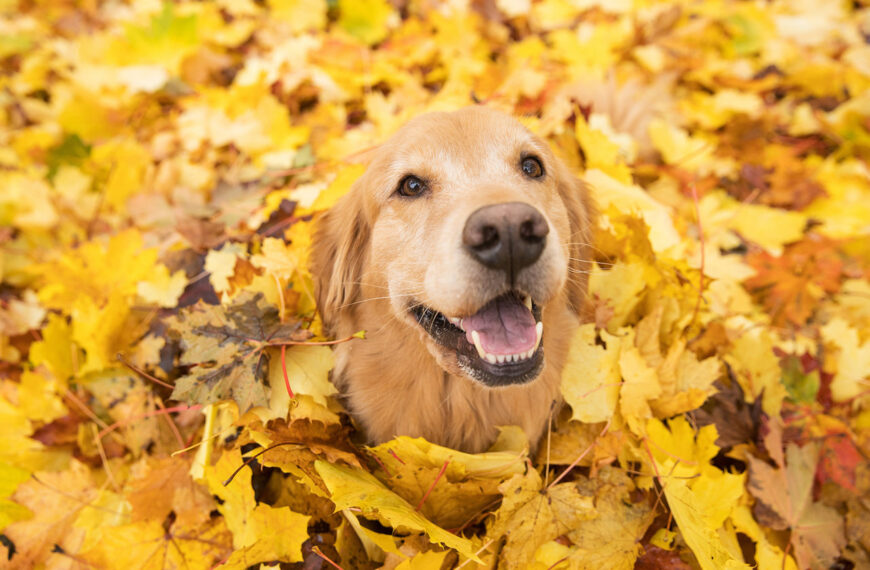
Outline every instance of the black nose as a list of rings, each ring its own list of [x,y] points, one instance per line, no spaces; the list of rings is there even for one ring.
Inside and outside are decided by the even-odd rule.
[[[529,204],[518,202],[510,202],[481,207],[470,215],[466,222],[463,232],[463,244],[467,251],[478,261],[488,267],[505,271],[510,276],[511,282],[519,271],[535,262],[540,256],[544,248],[549,226],[541,213]]]

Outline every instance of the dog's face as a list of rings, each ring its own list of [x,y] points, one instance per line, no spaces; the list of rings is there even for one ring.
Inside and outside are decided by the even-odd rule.
[[[334,331],[356,314],[356,307],[373,300],[388,300],[390,315],[382,315],[385,326],[405,326],[426,344],[429,352],[445,370],[492,387],[530,382],[540,374],[544,361],[542,335],[560,333],[546,329],[546,309],[556,302],[576,313],[584,295],[589,222],[586,192],[543,142],[510,117],[480,106],[451,113],[432,113],[413,120],[377,150],[364,176],[324,218],[315,239],[313,271],[318,285],[318,303],[328,329]]]

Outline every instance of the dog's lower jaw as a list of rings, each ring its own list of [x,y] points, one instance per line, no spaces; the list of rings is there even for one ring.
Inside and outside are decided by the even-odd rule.
[[[494,388],[488,387],[464,376],[457,367],[439,364],[426,345],[425,332],[403,327],[381,327],[389,308],[386,303],[374,302],[360,304],[353,326],[369,330],[367,339],[336,346],[336,366],[332,378],[343,393],[352,414],[361,425],[370,441],[377,444],[399,435],[423,437],[430,442],[468,452],[483,452],[496,440],[499,426],[516,425],[524,429],[533,448],[543,433],[555,406],[560,400],[560,378],[569,343],[577,324],[577,318],[563,302],[552,303],[544,312],[545,327],[551,332],[543,337],[545,364],[539,376],[528,383]],[[397,351],[402,351],[401,359],[389,359]]]

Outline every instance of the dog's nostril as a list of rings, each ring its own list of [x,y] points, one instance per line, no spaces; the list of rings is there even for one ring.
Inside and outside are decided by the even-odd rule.
[[[538,219],[530,219],[521,223],[519,229],[519,234],[522,239],[530,242],[534,242],[542,240],[549,233],[549,228],[542,218],[538,217]]]
[[[483,226],[481,233],[481,239],[480,244],[475,247],[486,249],[494,247],[499,243],[499,231],[493,226]]]

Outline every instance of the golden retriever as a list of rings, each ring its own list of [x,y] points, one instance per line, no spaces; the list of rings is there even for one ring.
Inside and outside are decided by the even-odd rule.
[[[560,401],[560,374],[586,295],[593,213],[588,190],[549,149],[548,145],[511,117],[486,107],[472,107],[449,113],[430,113],[412,120],[376,150],[365,173],[342,199],[318,220],[311,253],[317,300],[326,332],[340,338],[366,329],[367,339],[338,345],[333,380],[372,442],[381,442],[398,435],[421,436],[432,442],[470,452],[486,450],[496,438],[499,426],[522,426],[534,446],[543,433],[553,406]]]

